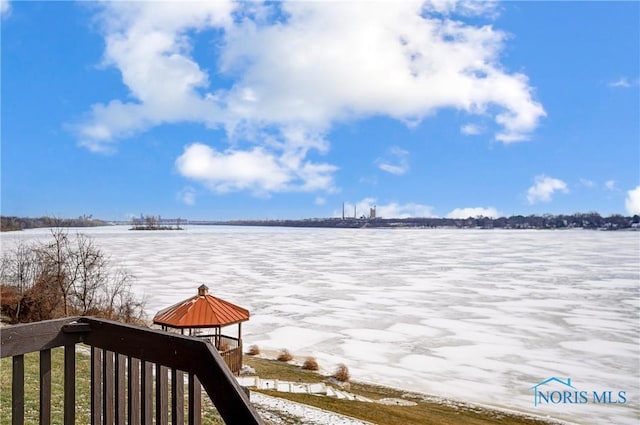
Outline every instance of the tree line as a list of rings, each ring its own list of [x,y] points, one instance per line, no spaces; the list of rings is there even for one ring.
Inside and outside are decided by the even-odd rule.
[[[253,226],[311,227],[342,228],[444,228],[521,229],[567,229],[571,228],[611,230],[640,229],[640,216],[627,217],[620,215],[602,216],[597,213],[577,213],[570,215],[532,215],[526,216],[518,215],[495,218],[481,216],[464,218],[440,218],[436,217],[388,218],[323,218],[296,220],[238,220],[222,222],[190,222],[190,224],[207,224]]]
[[[98,219],[94,219],[92,215],[83,215],[76,218],[64,219],[46,216],[35,218],[8,216],[0,216],[0,230],[5,231],[11,231],[22,230],[32,228],[63,227],[90,227],[108,225],[106,221]]]
[[[51,238],[44,241],[28,243],[20,241],[12,249],[4,250],[0,264],[0,307],[3,318],[13,323],[45,320],[76,315],[88,315],[123,321],[129,323],[141,323],[144,318],[144,302],[136,297],[131,288],[133,276],[122,268],[112,268],[106,255],[95,243],[93,239],[81,233],[69,235],[67,231],[59,227],[51,229]]]

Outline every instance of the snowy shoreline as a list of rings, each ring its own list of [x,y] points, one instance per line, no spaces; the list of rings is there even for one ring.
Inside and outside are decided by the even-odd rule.
[[[500,406],[469,402],[464,400],[446,398],[434,395],[411,391],[401,388],[390,387],[374,382],[367,382],[360,380],[354,380],[351,382],[386,388],[394,392],[404,392],[403,398],[409,401],[416,400],[421,400],[457,409],[461,409],[481,410],[488,415],[495,413],[503,413],[529,419],[533,419],[545,422],[551,425],[578,425],[578,423],[545,416],[538,415],[528,412],[515,410],[504,406]],[[276,395],[272,396],[254,391],[251,391],[251,399],[253,403],[255,393],[274,399],[278,399],[281,403],[267,403],[263,400],[259,398],[261,405],[264,404],[270,407],[279,409],[286,414],[295,416],[301,410],[296,404],[302,404],[280,398]],[[255,357],[265,360],[276,362],[277,352],[272,347],[268,347]],[[351,424],[350,420],[355,420],[354,424],[367,423],[351,418],[346,418],[344,422],[317,422],[325,424]],[[295,355],[294,359],[286,363],[295,365],[299,367],[303,364],[304,357]],[[318,381],[325,381],[329,371],[325,369],[318,372]],[[329,413],[331,412],[313,407],[314,409]],[[308,422],[312,424],[317,424],[314,422]],[[315,420],[316,416],[311,415]],[[290,407],[288,403],[292,404]]]

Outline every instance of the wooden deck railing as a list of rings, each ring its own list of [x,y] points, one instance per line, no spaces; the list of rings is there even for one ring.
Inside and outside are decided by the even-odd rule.
[[[5,327],[0,332],[1,345],[0,354],[2,358],[12,357],[12,424],[23,424],[25,392],[24,377],[24,353],[40,352],[40,425],[51,424],[51,348],[64,347],[64,393],[62,407],[65,425],[75,424],[75,373],[76,344],[83,343],[91,348],[91,424],[169,425],[169,415],[172,425],[196,425],[200,423],[200,390],[202,386],[226,423],[242,425],[264,424],[250,403],[247,395],[234,378],[221,356],[212,345],[196,337],[190,337],[99,319],[82,317],[62,319]],[[184,411],[185,403],[188,407],[187,422]],[[188,383],[186,396],[184,389],[185,378]]]

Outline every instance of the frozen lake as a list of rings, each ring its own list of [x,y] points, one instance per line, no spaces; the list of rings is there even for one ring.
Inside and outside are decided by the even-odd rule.
[[[212,294],[250,309],[252,319],[242,327],[245,346],[257,343],[263,350],[287,348],[295,355],[312,355],[329,371],[338,363],[346,363],[354,379],[587,424],[638,424],[640,417],[640,232],[484,230],[355,230],[189,226],[185,231],[131,232],[125,227],[84,229],[111,258],[113,264],[124,266],[136,276],[135,290],[145,295],[150,318],[158,310],[195,294],[197,286],[205,282]],[[550,377],[570,378],[577,391],[626,393],[626,404],[567,403],[534,405],[533,386]],[[12,240],[46,237],[47,228],[2,234],[3,250],[12,248]]]

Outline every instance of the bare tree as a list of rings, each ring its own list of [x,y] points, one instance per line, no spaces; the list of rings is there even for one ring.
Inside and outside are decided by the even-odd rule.
[[[65,230],[57,228],[51,230],[52,240],[47,242],[33,245],[19,244],[13,252],[3,254],[0,272],[2,295],[0,300],[3,312],[10,313],[14,321],[28,321],[48,319],[75,314],[100,316],[130,322],[141,322],[144,316],[144,302],[137,299],[131,288],[132,275],[123,269],[112,270],[107,257],[91,238],[82,234],[76,234],[74,238],[70,238]]]
[[[107,285],[109,276],[107,266],[107,260],[102,250],[96,247],[92,239],[83,234],[77,234],[75,240],[75,249],[68,254],[71,265],[70,288],[71,304],[79,315],[87,315],[95,305],[100,303],[99,294],[99,289]]]
[[[107,318],[117,318],[125,322],[130,323],[140,322],[144,316],[144,309],[145,301],[137,298],[133,292],[131,287],[131,283],[133,279],[132,275],[125,269],[119,268],[110,276],[109,283],[103,287],[105,296],[104,309]]]
[[[54,240],[35,249],[40,262],[43,267],[41,279],[56,287],[61,295],[63,304],[64,316],[69,316],[69,298],[70,292],[74,283],[72,279],[73,273],[70,255],[71,249],[67,231],[60,228],[54,228],[50,230]]]
[[[3,304],[11,305],[10,309],[13,320],[18,321],[22,312],[22,304],[20,300],[24,295],[34,284],[38,275],[41,273],[40,266],[37,256],[32,246],[20,240],[13,250],[4,253],[0,262],[0,285],[4,288],[12,288],[12,291],[3,291]]]
[[[33,283],[36,277],[39,272],[38,267],[39,264],[33,248],[29,245],[22,241],[18,241],[14,249],[4,254],[0,263],[0,284],[5,285],[12,285],[16,287],[20,293],[24,293]]]

